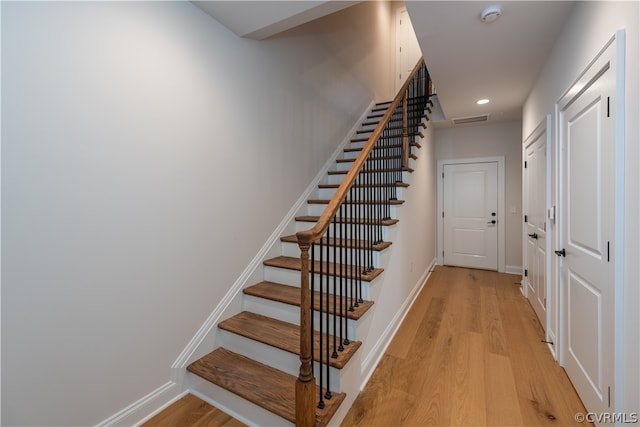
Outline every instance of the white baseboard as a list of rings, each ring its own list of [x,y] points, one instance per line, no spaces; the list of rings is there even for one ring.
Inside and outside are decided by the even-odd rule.
[[[523,273],[523,269],[522,266],[512,266],[506,265],[505,268],[505,273],[510,274],[515,274],[520,275]]]
[[[364,378],[359,390],[363,390],[392,340],[408,313],[420,292],[426,284],[437,261],[435,257],[415,285],[410,293],[372,349],[363,361],[361,371],[363,374]]]
[[[102,427],[113,426],[136,426],[141,424],[181,397],[185,394],[175,382],[170,381],[117,413],[96,425]]]

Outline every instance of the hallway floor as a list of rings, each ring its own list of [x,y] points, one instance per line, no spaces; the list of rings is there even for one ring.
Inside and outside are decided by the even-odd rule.
[[[342,423],[342,427],[506,426],[577,425],[576,416],[586,412],[563,369],[554,361],[543,339],[544,333],[533,310],[520,291],[519,276],[480,270],[437,266],[417,298],[364,390],[359,395]],[[210,427],[244,425],[193,396],[186,396],[146,423],[144,427],[176,425]]]
[[[563,369],[556,363],[543,340],[544,333],[533,310],[520,291],[520,276],[478,270],[437,266],[421,292],[364,390],[360,393],[341,426],[493,426],[576,425],[576,414],[584,414],[585,410]]]

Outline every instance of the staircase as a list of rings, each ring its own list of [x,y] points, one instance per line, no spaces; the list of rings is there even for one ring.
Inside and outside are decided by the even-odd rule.
[[[283,248],[281,256],[264,261],[266,280],[244,289],[246,310],[218,324],[224,345],[188,366],[188,371],[290,422],[295,424],[295,384],[297,375],[300,338],[296,320],[299,315],[300,298],[299,281],[301,265],[296,235],[288,235],[281,238]],[[340,179],[346,172],[345,166],[352,163],[372,129],[384,112],[389,103],[376,105],[344,153],[343,158],[338,160],[334,170],[330,171],[325,183],[319,185],[317,193],[320,198],[308,200],[309,215],[296,217],[298,230],[306,229],[315,221],[337,187]],[[353,341],[330,363],[339,384],[341,374],[362,344],[358,341]],[[316,419],[319,426],[327,425],[345,397],[345,393],[334,394],[333,398],[325,401],[325,408],[317,410]],[[357,329],[357,322],[372,307],[373,301],[365,300],[352,310],[346,313],[352,328]],[[362,276],[366,287],[374,285],[377,277],[384,271],[380,268],[376,268]],[[358,248],[364,246],[364,242],[334,238],[329,242],[342,246]],[[377,253],[391,247],[391,242],[384,241],[373,245]],[[316,291],[313,300],[314,308],[319,312],[320,296]],[[383,221],[385,226],[391,226],[398,222],[395,218]],[[284,370],[271,367],[282,365],[285,360],[291,361]],[[413,152],[419,148],[419,144],[413,141],[411,157],[416,157]],[[319,349],[320,335],[316,332],[315,349]],[[393,205],[401,206],[404,200],[394,200]],[[398,183],[399,188],[408,187],[406,183]],[[313,360],[318,361],[319,357],[317,350]],[[330,298],[328,305],[331,309],[334,305]],[[332,276],[346,269],[340,268]],[[255,342],[249,345],[248,340]]]
[[[263,262],[263,281],[243,289],[241,312],[219,323],[216,341],[218,348],[188,366],[190,388],[256,424],[263,425],[277,425],[296,424],[296,385],[301,364],[301,272],[304,268],[297,235],[281,236],[282,254]],[[325,292],[316,291],[310,296],[312,309],[310,354],[319,383],[315,392],[320,402],[316,405],[315,426],[327,426],[349,394],[352,402],[361,383],[361,356],[358,351],[362,343],[357,340],[359,325],[375,303],[369,300],[369,290],[383,272],[379,258],[381,253],[390,249],[392,242],[386,241],[387,231],[381,232],[381,238],[367,238],[366,230],[372,218],[364,213],[383,205],[389,214],[377,223],[384,230],[397,224],[395,210],[405,202],[400,198],[412,168],[404,166],[393,184],[384,183],[374,177],[388,172],[385,167],[378,166],[362,171],[372,177],[354,185],[365,191],[378,187],[389,187],[389,200],[353,199],[344,202],[347,213],[333,218],[334,230],[319,241],[320,248],[338,248],[351,254],[343,256],[329,250],[311,255],[311,281],[317,276],[322,290],[323,275],[328,277]],[[307,204],[307,213],[296,217],[296,231],[308,230],[317,222],[391,103],[387,102],[375,106],[362,124]],[[389,143],[382,147],[374,147],[372,156],[384,162],[395,162],[402,154],[397,144]],[[373,267],[362,272],[351,265],[349,261],[366,253]],[[361,288],[350,297],[344,297],[346,291],[338,285],[342,280],[359,283]],[[416,159],[420,134],[414,131],[410,144],[409,159]],[[404,121],[395,119],[387,125],[387,129],[402,131]],[[341,225],[359,228],[357,232],[340,232]],[[329,356],[329,343],[333,343],[333,354]],[[426,127],[420,113],[421,126]],[[329,280],[333,281],[333,290],[329,285]],[[387,188],[376,188],[386,193]]]

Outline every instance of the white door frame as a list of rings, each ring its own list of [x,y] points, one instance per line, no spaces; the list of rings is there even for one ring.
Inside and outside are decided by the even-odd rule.
[[[590,81],[602,62],[610,61],[615,74],[615,102],[613,106],[615,112],[614,173],[614,203],[613,210],[615,247],[613,248],[614,276],[613,318],[614,350],[613,388],[611,399],[611,411],[624,406],[623,386],[625,382],[624,342],[625,331],[624,290],[625,204],[625,39],[625,30],[618,30],[558,101],[555,106],[556,128],[556,181],[562,174],[563,161],[561,151],[560,130],[561,124],[558,119],[562,110],[567,107],[584,86]],[[558,332],[557,349],[560,365],[564,366],[567,334],[566,329],[566,291],[562,289],[559,302],[560,326]],[[559,245],[565,224],[560,220],[556,232]],[[562,269],[557,267],[554,279],[562,286]],[[558,202],[562,200],[564,189],[558,184]],[[558,220],[563,217],[556,212]],[[558,211],[563,207],[558,203]]]
[[[395,13],[395,39],[395,65],[394,82],[395,92],[399,91],[406,80],[402,78],[402,75],[405,70],[402,69],[401,52],[400,52],[402,40],[400,24],[401,15],[403,11],[407,13],[407,17],[410,19],[406,6],[396,8]],[[420,47],[416,37],[417,47],[420,51]],[[416,63],[420,56],[420,55],[415,58]]]
[[[553,356],[557,361],[557,353],[555,347],[557,326],[552,319],[557,319],[558,305],[558,291],[557,280],[553,287],[550,282],[555,279],[552,275],[552,248],[557,246],[557,235],[554,231],[555,223],[555,207],[552,203],[552,132],[551,115],[547,113],[545,117],[523,142],[523,157],[525,159],[526,147],[546,132],[545,141],[545,210],[546,214],[545,271],[545,295],[547,296],[546,317],[543,327],[545,331],[546,341],[555,344],[548,344]],[[523,218],[522,232],[523,256],[523,268],[528,269],[527,258],[527,232],[526,223]],[[522,207],[526,207],[527,187],[526,172],[523,166],[522,171],[522,179],[523,187],[522,192],[523,198]],[[525,297],[529,298],[527,279],[523,277],[522,290]],[[522,214],[527,215],[528,211]]]
[[[445,165],[481,163],[496,162],[498,166],[498,192],[497,196],[498,204],[498,225],[497,229],[498,235],[498,272],[505,272],[505,224],[506,220],[505,205],[505,160],[504,156],[498,156],[496,157],[462,158],[458,159],[438,160],[437,167],[437,264],[443,265],[444,261],[443,257],[444,237],[444,223],[442,214],[444,207],[444,196],[443,192],[444,184],[443,178]]]

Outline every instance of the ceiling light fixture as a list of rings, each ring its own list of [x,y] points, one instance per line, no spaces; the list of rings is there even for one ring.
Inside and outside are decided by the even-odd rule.
[[[491,23],[498,19],[502,15],[502,10],[500,5],[494,5],[486,8],[481,12],[480,16],[480,20],[485,23]]]
[[[487,104],[491,101],[488,99],[481,99],[476,102],[478,105],[482,105]]]

